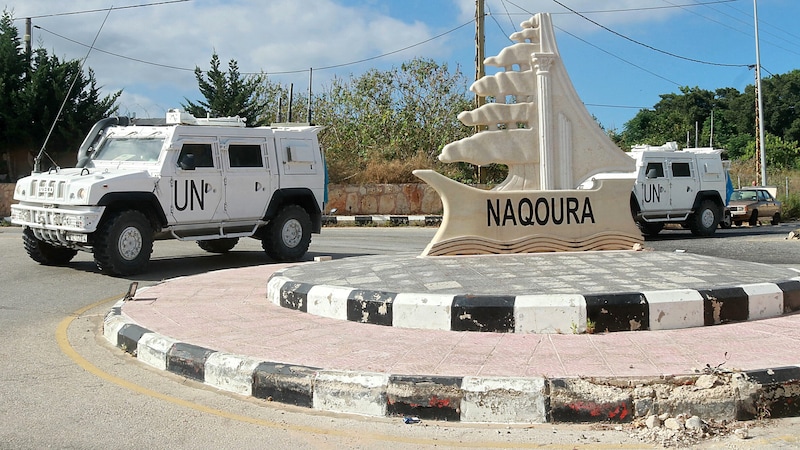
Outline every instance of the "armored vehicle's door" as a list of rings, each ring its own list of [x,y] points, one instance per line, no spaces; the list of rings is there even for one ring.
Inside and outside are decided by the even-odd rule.
[[[171,213],[177,224],[209,222],[213,220],[223,197],[223,183],[218,154],[216,138],[188,138],[182,142],[181,149],[175,162],[177,166],[171,185]]]
[[[636,186],[636,193],[644,211],[665,211],[670,209],[670,188],[668,179],[666,178],[665,161],[662,157],[658,159],[648,159],[642,170],[644,170],[644,176],[640,176]]]
[[[224,210],[230,220],[261,219],[264,215],[273,190],[271,177],[273,169],[270,165],[267,151],[267,143],[265,138],[230,138],[221,142],[225,173],[224,177],[225,189],[225,201]]]
[[[686,210],[691,209],[697,194],[697,187],[699,183],[692,159],[675,159],[670,161],[670,173],[671,205],[674,210]]]

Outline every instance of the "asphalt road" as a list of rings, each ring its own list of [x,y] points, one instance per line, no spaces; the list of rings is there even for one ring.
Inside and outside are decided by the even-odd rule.
[[[145,286],[170,278],[226,268],[269,263],[255,240],[243,240],[230,255],[210,255],[191,242],[157,241],[149,273],[129,279],[108,277],[98,272],[89,254],[79,254],[68,267],[42,267],[29,259],[22,248],[20,228],[0,227],[0,418],[0,448],[385,448],[503,448],[507,447],[588,448],[641,448],[646,445],[625,429],[615,430],[613,426],[556,425],[510,426],[427,422],[406,426],[400,419],[355,417],[325,414],[223,393],[177,376],[146,367],[107,343],[100,333],[102,319],[113,302],[122,296],[132,279]],[[687,231],[667,231],[655,239],[647,241],[647,246],[666,251],[682,250],[765,263],[800,266],[800,242],[783,239],[794,226],[723,230],[716,239],[692,239]],[[436,230],[429,228],[327,228],[313,240],[309,258],[329,254],[335,258],[422,250]],[[751,440],[734,442],[738,448],[793,448],[800,444],[796,418],[754,427]],[[732,444],[731,438],[704,443],[705,448]]]

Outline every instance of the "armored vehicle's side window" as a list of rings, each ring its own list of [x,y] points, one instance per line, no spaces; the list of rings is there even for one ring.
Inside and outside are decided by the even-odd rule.
[[[210,168],[214,167],[214,161],[211,144],[184,144],[182,147],[181,152],[177,161],[186,161],[187,155],[193,155],[194,163],[194,167],[201,168],[205,167]]]
[[[260,145],[235,144],[231,144],[228,149],[229,160],[231,168],[256,167],[263,167],[261,149]]]
[[[672,169],[672,173],[674,177],[691,177],[690,163],[686,162],[673,162],[671,165]]]
[[[648,162],[645,173],[647,178],[659,178],[664,177],[664,170],[663,166],[661,162]]]

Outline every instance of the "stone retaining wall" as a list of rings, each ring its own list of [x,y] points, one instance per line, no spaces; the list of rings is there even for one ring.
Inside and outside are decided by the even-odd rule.
[[[351,185],[329,184],[328,189],[328,197],[327,212],[335,208],[337,215],[361,215],[380,214],[393,215],[442,214],[443,208],[440,197],[436,191],[426,184],[387,184]]]
[[[431,214],[441,214],[443,209],[438,193],[426,184],[404,184],[394,185],[390,184],[372,185],[348,185],[330,184],[329,189],[329,201],[326,212],[336,207],[338,215],[364,215],[375,214],[398,215]],[[13,201],[14,183],[0,183],[0,217],[8,217],[10,213],[10,206]]]
[[[13,192],[15,187],[15,183],[0,183],[0,219],[10,216],[10,207],[13,201]]]

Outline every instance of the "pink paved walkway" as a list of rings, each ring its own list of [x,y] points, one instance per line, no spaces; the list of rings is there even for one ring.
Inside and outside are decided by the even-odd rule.
[[[122,312],[144,328],[186,343],[263,360],[329,369],[390,373],[397,375],[597,377],[650,377],[690,374],[709,365],[742,370],[766,369],[800,364],[800,314],[765,320],[680,330],[627,332],[589,335],[556,334],[549,335],[412,330],[329,319],[282,308],[266,301],[266,286],[269,276],[288,265],[266,265],[255,267],[225,270],[172,280],[139,292],[133,301],[125,303]]]

